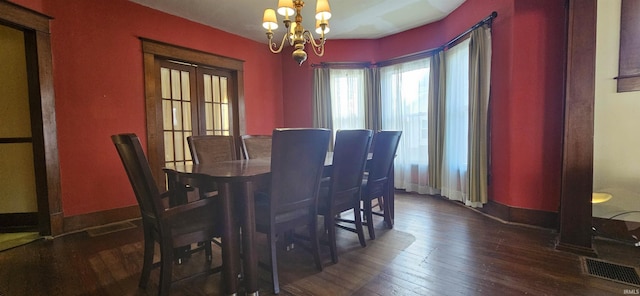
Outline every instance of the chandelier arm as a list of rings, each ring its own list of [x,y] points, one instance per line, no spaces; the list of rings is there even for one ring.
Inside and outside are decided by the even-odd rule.
[[[310,43],[312,48],[314,52],[317,56],[322,57],[324,53],[324,47],[326,39],[323,38],[325,34],[322,34],[318,42],[317,43],[312,34],[309,30],[305,30],[303,33],[308,42]]]
[[[275,54],[280,53],[282,50],[284,46],[285,42],[288,38],[287,39],[287,34],[285,34],[279,46],[271,40],[273,39],[271,38],[269,38],[269,42],[268,46],[271,52]]]

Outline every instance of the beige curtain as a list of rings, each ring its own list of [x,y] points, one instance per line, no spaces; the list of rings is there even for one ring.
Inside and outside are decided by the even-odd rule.
[[[331,98],[329,68],[318,67],[314,69],[314,80],[313,117],[313,126],[317,128],[325,128],[332,129]]]
[[[330,75],[330,71],[329,68],[321,67],[316,67],[314,70],[313,99],[313,126],[317,128],[325,128],[333,130],[331,107]],[[331,137],[329,145],[329,150],[333,151],[333,137]]]
[[[488,177],[488,109],[490,94],[491,56],[491,36],[490,27],[486,24],[471,32],[470,49],[469,82],[469,151],[468,155],[469,189],[468,201],[474,206],[480,206],[488,201],[487,195]]]
[[[380,73],[378,68],[369,67],[365,69],[365,79],[364,83],[365,95],[365,120],[366,128],[375,131],[381,130],[382,128],[381,118],[382,118],[381,112]]]
[[[442,162],[444,126],[442,122],[444,114],[445,90],[445,74],[444,51],[439,51],[431,57],[430,64],[430,70],[431,72],[429,84],[428,109],[428,141],[430,149],[428,151],[428,185],[436,189],[441,189],[442,175]]]

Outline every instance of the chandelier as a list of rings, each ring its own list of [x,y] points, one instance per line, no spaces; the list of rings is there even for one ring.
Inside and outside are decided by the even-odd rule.
[[[266,34],[269,42],[269,48],[272,53],[281,53],[285,43],[287,43],[295,48],[292,54],[293,59],[300,65],[308,58],[304,48],[306,43],[310,43],[314,53],[318,56],[323,56],[324,52],[325,38],[325,34],[329,32],[329,28],[328,21],[331,16],[328,0],[318,0],[316,8],[316,28],[315,32],[320,36],[317,42],[311,32],[303,27],[301,11],[304,5],[304,1],[300,0],[279,0],[277,13],[285,17],[283,21],[286,31],[279,46],[273,40],[273,33],[278,27],[275,11],[272,9],[265,9],[263,20],[263,27],[267,30]],[[294,18],[291,21],[290,17]]]

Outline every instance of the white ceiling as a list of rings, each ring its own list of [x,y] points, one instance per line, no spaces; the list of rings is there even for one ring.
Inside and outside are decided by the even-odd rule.
[[[326,39],[375,39],[390,35],[442,19],[462,4],[466,0],[329,0],[332,13],[330,21],[330,31]],[[265,31],[262,27],[262,17],[265,8],[276,8],[278,0],[130,0],[130,1],[222,30],[231,33],[254,40],[266,43]],[[308,29],[313,29],[315,25],[314,20],[316,0],[307,0],[302,11],[303,21],[303,26]],[[281,38],[284,26],[280,25],[274,36],[276,39]],[[280,24],[283,19],[278,15]]]

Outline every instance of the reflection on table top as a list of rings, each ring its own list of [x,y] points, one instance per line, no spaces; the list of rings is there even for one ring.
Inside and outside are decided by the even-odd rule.
[[[227,178],[252,177],[270,173],[270,158],[259,158],[255,159],[226,161],[207,164],[167,164],[165,169],[173,170],[181,173],[196,174],[219,179]],[[330,151],[325,158],[325,166],[331,166],[333,158],[333,155]]]

